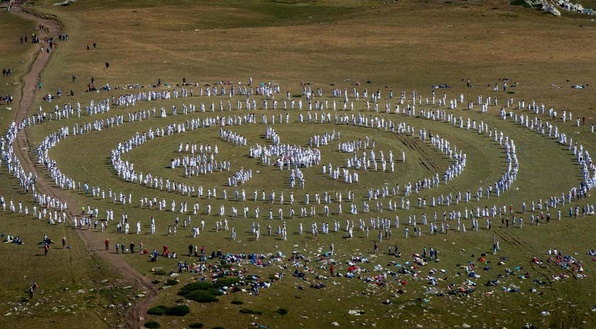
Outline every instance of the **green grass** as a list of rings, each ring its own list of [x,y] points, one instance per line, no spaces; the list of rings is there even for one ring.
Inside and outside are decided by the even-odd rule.
[[[525,183],[519,185],[521,191],[510,191],[497,200],[491,202],[485,199],[481,204],[490,206],[495,202],[500,205],[510,203],[519,205],[519,198],[526,198],[530,195],[536,195],[534,200],[540,197],[546,198],[550,195],[554,195],[569,188],[575,184],[577,171],[573,165],[569,152],[560,150],[555,143],[519,127],[509,127],[503,122],[489,117],[484,119],[492,125],[507,130],[514,140],[519,148],[522,163],[532,163],[531,159],[540,158],[545,151],[550,155],[547,161],[540,161],[531,165],[531,170],[522,170],[518,180]],[[500,148],[487,137],[474,135],[470,132],[462,132],[446,124],[410,119],[405,119],[418,126],[423,125],[434,132],[446,137],[450,141],[464,150],[471,155],[466,172],[462,178],[458,178],[447,186],[442,186],[434,190],[422,192],[421,196],[429,196],[461,190],[467,187],[475,190],[475,186],[470,187],[469,181],[484,182],[494,181],[504,170],[503,158],[495,151]],[[250,221],[238,220],[232,220],[233,226],[236,226],[242,237],[242,246],[233,244],[221,238],[222,233],[216,234],[213,230],[213,222],[218,216],[203,217],[208,219],[208,230],[202,233],[202,238],[212,251],[220,248],[234,252],[248,249],[263,252],[270,250],[276,245],[281,245],[281,249],[287,252],[293,249],[291,245],[297,242],[308,250],[324,248],[330,243],[338,238],[336,235],[323,236],[316,242],[307,237],[295,237],[287,242],[269,238],[257,244],[250,240],[250,236],[246,233],[249,229]],[[457,250],[462,249],[470,250],[471,253],[477,254],[490,250],[491,233],[487,232],[474,237],[453,235],[455,246],[440,241],[440,237],[426,237],[430,240],[408,242],[409,250],[421,250],[421,243],[433,245],[439,244],[439,249],[443,251],[452,262],[451,269],[455,270],[455,263],[465,263],[469,258],[468,254],[464,253],[457,256]],[[107,142],[99,146],[94,146],[93,139],[85,136],[81,136],[62,142],[52,155],[60,162],[68,161],[67,158],[60,158],[60,154],[66,157],[67,153],[59,152],[62,147],[69,150],[68,156],[74,156],[81,159],[82,168],[93,168],[94,163],[105,162],[105,156],[101,154],[108,154],[110,146]],[[133,157],[137,150],[130,154],[133,162],[140,164],[139,168],[144,171],[143,164],[147,170],[155,167],[156,173],[167,174],[168,170],[160,169],[168,162],[155,166],[159,161],[151,159],[152,155],[159,156],[160,151],[154,148],[146,147],[145,149],[139,148],[137,158]],[[164,237],[163,233],[157,236],[142,235],[147,246],[158,246],[166,238],[171,249],[177,251],[184,250],[189,242],[188,231],[181,229],[178,233],[181,238],[172,238]],[[129,191],[130,185],[114,179],[112,171],[104,165],[99,167],[95,166],[92,177],[87,177],[89,183],[102,185],[107,183],[125,191]],[[375,234],[368,239],[364,238],[363,233],[357,233],[357,239],[353,241],[346,241],[342,246],[344,258],[348,256],[350,250],[362,250],[364,245],[365,255],[372,244]],[[408,154],[408,159],[422,156],[421,161],[436,163],[439,168],[446,166],[447,160],[429,147],[425,152],[425,157],[417,153]],[[418,287],[418,293],[412,294],[403,303],[407,306],[404,310],[418,311],[420,306],[425,309],[429,306],[425,303],[419,304],[418,298],[428,299],[418,294],[425,285],[421,282]],[[306,180],[314,183],[313,190],[317,191],[330,190],[341,190],[341,186],[333,187],[335,183],[322,180],[320,174],[313,175]],[[541,246],[532,246],[515,260],[519,264],[526,264],[530,255],[541,254],[546,248],[550,248],[549,243]],[[142,195],[166,197],[167,201],[185,199],[191,202],[196,202],[192,199],[171,193],[142,189]],[[127,208],[127,213],[135,218],[140,218],[144,224],[144,231],[146,231],[151,212],[146,209]],[[402,187],[410,177],[424,177],[425,171],[415,167],[409,167],[408,172],[404,172],[402,178],[397,178]],[[345,135],[346,140],[362,138],[377,133],[373,130],[367,129],[358,129],[362,131],[348,130]],[[298,130],[289,130],[290,142],[300,143],[313,133],[305,133]],[[169,138],[168,144],[160,143],[161,148],[173,150],[179,142],[189,141],[181,136]],[[154,265],[146,262],[146,258],[134,257],[131,261],[142,271],[149,271],[149,267]],[[214,177],[207,177],[199,182],[210,186],[218,186],[225,175],[221,175]],[[166,273],[168,268],[174,269],[177,261],[162,258],[159,262],[163,268],[162,272]],[[238,131],[245,135],[257,139],[260,133],[259,126],[253,130],[246,127]],[[387,179],[380,174],[370,176],[372,180],[365,181],[370,186],[377,186]],[[556,175],[547,181],[539,179],[552,174],[552,166],[555,162],[560,172],[567,172],[571,175]],[[386,138],[384,134],[376,137],[380,149],[384,144],[391,148],[390,133]],[[159,215],[158,219],[162,222],[165,218],[169,223],[173,223],[173,219],[179,215],[168,211]],[[525,312],[525,302],[518,302],[505,295],[506,304],[511,305],[519,305],[520,312]],[[534,237],[528,238],[533,241],[544,234],[544,227],[536,231],[532,228],[527,228]],[[233,152],[236,147],[219,142],[222,154]],[[434,308],[441,309],[447,305],[442,299],[431,298]],[[104,150],[98,152],[76,155],[76,152],[92,147]],[[106,131],[101,133],[115,142],[124,138],[114,138],[114,134]],[[296,222],[289,223],[291,236],[297,231]],[[485,241],[484,247],[468,249],[467,245],[475,246],[479,241]],[[86,196],[86,202],[94,206],[101,203]],[[377,298],[378,300],[395,299],[390,293]],[[395,231],[395,242],[401,244],[400,240],[401,232]],[[69,175],[82,175],[82,172],[72,171],[64,171]],[[420,215],[424,210],[414,209],[408,213]],[[201,140],[209,144],[217,142],[217,138],[212,137],[213,142],[205,141],[204,133]],[[516,239],[528,240],[525,235],[515,234]],[[467,305],[462,301],[462,307],[458,312],[466,312]],[[80,145],[86,142],[90,143],[88,147],[76,148],[76,144]],[[199,199],[203,210],[208,200]],[[352,289],[358,291],[365,289],[366,285],[359,288],[356,284]],[[284,187],[269,184],[268,188],[283,189]],[[360,200],[365,193],[362,189],[357,190]],[[324,300],[333,294],[323,292],[322,300]],[[449,318],[440,321],[447,323],[456,324]],[[299,306],[296,311],[292,307],[292,313],[301,314]],[[225,203],[221,200],[212,200],[214,204]],[[271,275],[268,271],[262,272],[257,270],[257,273]],[[401,296],[399,300],[394,300],[394,304],[401,304]],[[390,257],[378,262],[383,265]],[[545,233],[550,236],[558,230],[553,227],[553,233]],[[311,129],[319,128],[317,126],[305,126]],[[308,299],[313,298],[312,293],[306,295]],[[258,166],[254,169],[269,170]],[[229,201],[224,204],[231,205],[235,203]],[[267,175],[280,174],[274,171]],[[267,205],[262,202],[258,202],[262,207]],[[182,117],[176,121],[183,122],[184,118]],[[302,220],[308,226],[309,220]],[[534,275],[542,275],[540,270]],[[584,243],[576,240],[579,246]],[[413,242],[419,247],[410,246]],[[333,314],[340,315],[337,309]],[[147,162],[155,164],[148,167]],[[557,290],[553,295],[562,293]],[[150,121],[144,125],[153,125]],[[341,310],[347,312],[347,306]],[[357,303],[349,306],[358,307]],[[105,141],[108,138],[98,137]],[[172,152],[166,159],[174,155]],[[334,161],[340,161],[338,156]],[[540,304],[546,307],[549,304]],[[539,313],[540,309],[533,310]],[[125,132],[124,139],[128,136]],[[415,142],[421,144],[424,150],[423,143]],[[115,239],[120,239],[116,234]],[[356,218],[361,216],[349,216]],[[99,156],[97,159],[92,156]],[[244,163],[241,160],[238,164]],[[331,188],[327,185],[331,183]],[[384,142],[385,138],[389,141]]]
[[[415,200],[482,188],[498,179],[507,168],[503,149],[492,138],[445,123],[388,113],[382,117],[439,134],[468,155],[466,172],[449,183],[410,197],[411,210],[389,211],[383,198],[384,212],[361,213],[368,188],[400,184],[400,194],[390,198],[400,204],[405,184],[444,171],[452,161],[415,136],[398,135],[372,128],[297,123],[298,111],[290,112],[291,125],[273,125],[285,142],[304,146],[310,136],[332,130],[341,131],[342,141],[374,138],[378,150],[392,150],[398,160],[406,152],[407,163],[397,162],[395,173],[361,173],[359,184],[349,185],[324,177],[319,166],[305,170],[307,189],[294,189],[297,204],[289,206],[288,172],[262,166],[247,156],[249,150],[220,141],[217,128],[207,128],[156,139],[122,156],[142,172],[219,191],[217,200],[152,189],[119,180],[109,165],[110,150],[136,133],[196,118],[239,114],[219,111],[157,118],[78,136],[69,136],[49,152],[63,173],[78,181],[133,196],[130,206],[69,191],[60,191],[72,210],[88,205],[99,208],[102,220],[106,209],[113,209],[116,221],[126,213],[133,232],[137,220],[142,223],[142,235],[116,233],[113,221],[105,233],[94,229],[90,249],[102,250],[103,238],[118,243],[143,242],[149,251],[167,244],[179,259],[160,258],[153,264],[147,255],[115,254],[160,287],[159,296],[151,305],[178,305],[191,313],[187,318],[159,317],[162,327],[181,327],[183,319],[200,327],[246,328],[252,321],[271,327],[325,327],[336,321],[342,327],[364,324],[380,327],[414,327],[421,313],[427,327],[522,327],[527,321],[541,327],[590,327],[594,322],[591,310],[594,298],[593,262],[585,252],[592,247],[595,225],[591,218],[568,219],[567,204],[562,208],[564,220],[531,226],[528,213],[520,213],[521,202],[545,200],[578,185],[582,175],[572,153],[552,140],[497,117],[506,97],[542,104],[587,118],[588,125],[580,127],[538,115],[543,122],[549,121],[593,153],[596,140],[588,126],[594,119],[594,97],[590,90],[571,90],[571,84],[594,84],[593,47],[587,42],[595,25],[589,18],[573,16],[551,17],[495,1],[485,4],[427,2],[387,4],[377,1],[258,1],[173,2],[141,1],[86,1],[59,8],[44,0],[34,8],[59,16],[71,41],[62,43],[42,75],[45,91],[74,89],[75,94],[48,105],[38,98],[32,107],[51,112],[55,105],[103,99],[140,90],[121,90],[127,83],[154,84],[158,78],[176,88],[183,78],[201,85],[218,81],[274,81],[285,91],[302,99],[300,82],[308,82],[313,89],[322,88],[328,101],[332,87],[351,90],[356,80],[362,82],[358,90],[383,91],[382,107],[390,87],[395,93],[416,91],[425,99],[431,97],[431,85],[447,83],[453,88],[435,90],[438,97],[457,98],[461,92],[471,101],[478,95],[499,97],[499,105],[485,114],[460,108],[446,112],[488,124],[515,141],[521,166],[513,189],[496,198],[445,207],[417,209]],[[19,235],[26,245],[0,244],[5,263],[0,278],[2,303],[0,310],[9,325],[62,327],[75,322],[93,328],[119,326],[115,310],[139,299],[99,256],[90,256],[74,230],[64,225],[51,226],[26,216],[2,212],[0,233]],[[480,218],[480,232],[429,235],[425,225],[422,238],[403,238],[403,226],[409,215],[442,216],[444,211],[493,207],[513,205],[517,216],[524,216],[524,228],[503,228],[498,217],[489,232]],[[331,205],[331,217],[286,219],[288,240],[264,234],[257,243],[250,232],[253,220],[276,231],[281,220],[267,221],[268,202],[251,200],[253,190],[284,192],[286,205],[273,204],[274,215],[281,206],[286,217],[293,206],[299,215],[305,193],[344,192],[343,215],[337,214],[337,204]],[[214,272],[184,273],[175,278],[159,278],[177,270],[178,260],[198,264],[198,258],[186,256],[189,244],[205,246],[208,255],[220,249],[225,253],[264,253],[266,266],[256,267],[243,259],[241,265],[208,260],[206,264],[243,275],[210,281]],[[185,179],[181,170],[168,169],[169,159],[180,156],[176,146],[186,142],[219,146],[218,160],[229,160],[233,171]],[[193,98],[139,103],[133,107],[111,109],[110,113],[50,122],[26,129],[33,147],[56,129],[147,109],[216,102],[221,98],[199,97],[195,86]],[[0,36],[2,66],[15,65],[15,77],[26,69],[18,60],[34,49],[16,46],[14,36],[31,30],[31,25],[1,11]],[[368,237],[357,229],[353,239],[346,239],[345,221],[399,215],[401,227],[379,245],[380,254],[372,254],[378,231],[373,230]],[[220,197],[223,188],[232,196],[235,188],[224,186],[227,176],[242,166],[260,172],[244,186],[251,211],[248,219],[229,217],[230,207],[244,205]],[[553,247],[582,260],[589,278],[554,280],[556,273],[577,274],[550,263],[540,266],[529,262],[533,256],[546,260],[545,252]],[[418,275],[389,274],[383,286],[367,280],[382,273],[399,272],[392,260],[404,266],[426,247],[439,249],[439,260],[418,268]],[[334,243],[335,273],[346,274],[351,256],[367,256],[372,262],[357,264],[368,271],[356,278],[332,277],[321,256]],[[0,195],[32,207],[31,196],[21,193],[17,180],[0,167]],[[479,266],[475,292],[468,296],[449,293],[448,285],[464,287],[469,280],[462,265],[477,263],[484,252],[489,263]],[[310,234],[297,235],[299,222],[308,233],[310,224],[339,220],[343,231],[313,238]],[[226,127],[247,137],[250,144],[263,143],[265,124]],[[207,227],[193,240],[190,229],[179,227],[176,236],[166,233],[177,217],[182,221],[191,217],[194,226],[204,219]],[[214,232],[219,206],[225,205],[228,222],[239,234],[235,242],[226,231]],[[73,249],[52,248],[46,257],[38,243],[45,233],[58,241],[64,235]],[[337,152],[337,143],[321,147],[324,163],[343,164],[348,155]],[[293,277],[293,262],[287,260],[294,250],[307,257],[300,263],[312,269],[302,278]],[[201,204],[200,214],[170,212],[170,201]],[[492,85],[505,76],[518,83],[512,94],[494,93]],[[139,208],[140,198],[166,199],[167,211]],[[92,76],[99,86],[109,82],[113,92],[87,93],[83,90]],[[350,216],[345,191],[354,191],[360,214]],[[39,281],[42,291],[30,301],[24,292],[33,279]],[[350,114],[376,115],[360,100]],[[49,300],[68,305],[69,310],[33,306]],[[438,280],[438,294],[428,292],[431,269]],[[258,297],[251,288],[257,277],[272,287],[260,289]],[[157,221],[157,235],[147,234],[151,216]],[[33,315],[11,311],[17,304],[31,308]],[[399,259],[385,253],[396,244],[403,255]],[[492,256],[492,238],[500,240],[502,250]],[[12,114],[2,111],[0,125],[7,126]],[[519,286],[520,293],[504,292],[503,287]],[[267,255],[279,251],[286,255],[278,261]],[[484,285],[502,274],[498,287]],[[0,84],[0,95],[16,88]],[[572,206],[595,202],[592,195]],[[246,97],[230,98],[233,108]],[[183,305],[187,299],[212,302]],[[254,220],[253,208],[259,206],[262,215]],[[99,48],[87,51],[85,45],[95,42]],[[214,207],[210,217],[204,212],[208,203]],[[236,285],[240,292],[218,291]],[[40,179],[49,179],[46,171],[40,167]],[[350,315],[349,310],[363,310],[362,316]],[[464,87],[469,77],[475,88]],[[417,104],[417,110],[435,107]],[[310,288],[323,282],[325,289]],[[264,98],[255,96],[260,108]],[[286,111],[267,111],[268,116]],[[519,278],[527,271],[531,278]]]
[[[557,194],[576,184],[578,172],[568,151],[562,150],[554,142],[519,127],[514,127],[493,117],[484,117],[485,122],[500,129],[506,129],[515,141],[520,151],[520,161],[530,166],[532,170],[521,170],[519,176],[519,190],[509,191],[499,199],[483,200],[479,206],[506,205],[510,203],[518,206],[520,199],[528,200],[528,196],[535,200]],[[424,192],[420,195],[426,198],[467,188],[474,190],[476,186],[470,186],[470,181],[486,183],[497,179],[504,169],[505,165],[499,148],[490,138],[454,128],[447,124],[409,118],[403,119],[417,126],[424,126],[447,139],[471,155],[465,174],[448,185]],[[94,168],[92,176],[87,176],[87,181],[93,185],[109,184],[116,191],[131,191],[131,185],[115,180],[113,172],[105,166],[106,155],[115,142],[128,138],[129,133],[124,132],[119,139],[110,130],[99,133],[93,133],[106,142],[96,146],[93,137],[83,136],[65,140],[50,154],[61,163],[68,162],[68,157],[80,158],[82,168]],[[313,240],[306,236],[300,237],[292,235],[297,231],[296,220],[288,223],[291,239],[287,242],[272,238],[265,237],[257,244],[251,240],[248,233],[251,220],[231,220],[232,225],[236,227],[241,237],[241,242],[235,244],[221,237],[223,233],[216,234],[213,230],[213,221],[218,217],[214,215],[207,217],[203,213],[202,217],[207,219],[207,230],[202,233],[202,242],[208,246],[208,251],[219,249],[226,251],[235,252],[247,250],[265,252],[279,248],[287,253],[294,249],[294,244],[311,251],[321,248],[326,249],[329,244],[344,235],[333,234]],[[490,251],[491,232],[482,232],[478,235],[462,235],[457,233],[447,236],[428,237],[418,240],[408,241],[405,255],[420,251],[423,246],[433,245],[442,251],[446,258],[442,258],[441,266],[451,271],[457,271],[456,265],[475,259],[469,255]],[[359,303],[375,303],[387,299],[392,300],[395,305],[404,305],[404,312],[416,312],[422,309],[442,310],[450,304],[442,298],[431,297],[429,303],[421,302],[417,298],[428,299],[425,295],[420,295],[424,288],[424,282],[414,283],[415,289],[405,296],[396,297],[391,293],[393,289],[397,290],[399,286],[395,286],[371,300],[370,294],[358,296]],[[518,264],[526,264],[532,255],[541,254],[550,247],[550,243],[537,243],[542,235],[555,236],[558,241],[567,241],[559,232],[561,224],[555,223],[538,229],[529,227],[523,231],[516,230],[503,236],[504,241],[510,241],[512,249],[515,245],[509,234],[513,234],[514,238],[529,244],[529,248],[515,257],[508,254]],[[159,169],[168,163],[163,160],[159,166],[160,150],[146,146],[130,153],[130,158],[143,171],[155,168],[155,173],[168,174],[168,169]],[[192,243],[188,230],[179,229],[177,238],[164,236],[164,224],[158,236],[143,235],[142,239],[150,249],[160,246],[165,238],[171,249],[183,254],[188,243]],[[375,136],[380,149],[396,147],[391,141],[391,134],[385,133],[377,135],[377,131],[370,129],[349,129],[342,136],[347,140]],[[366,238],[358,231],[356,239],[342,243],[342,257],[348,257],[352,249],[368,254],[372,248],[372,242],[376,236],[374,232],[370,238]],[[436,164],[437,168],[444,168],[449,162],[435,151],[422,143],[414,140],[425,153],[408,153],[407,159],[421,157],[420,161]],[[314,182],[312,191],[341,190],[341,184],[322,179],[322,175],[310,172],[306,182]],[[280,126],[290,137],[289,142],[301,144],[320,127],[316,125],[306,126],[312,132],[305,132]],[[149,217],[156,212],[136,207],[129,208],[114,205],[134,218],[139,218],[143,223],[143,229],[146,233]],[[423,177],[429,173],[419,167],[408,166],[395,177],[402,187],[412,177]],[[291,281],[290,287],[285,279],[279,285],[275,283],[272,290],[279,290],[278,304],[286,300],[287,296],[294,296],[292,285],[304,285],[307,289],[310,284]],[[142,188],[141,195],[154,196],[168,200],[187,200],[192,205],[196,198],[183,197],[176,194]],[[383,174],[371,174],[364,187],[354,190],[362,201],[366,187],[377,186],[387,179]],[[236,147],[220,142],[213,134],[210,141],[203,133],[200,142],[220,145],[221,154],[233,154]],[[318,293],[319,297],[312,292],[305,293],[304,298],[309,299],[316,298],[324,300],[343,291],[327,284],[327,290]],[[159,147],[172,152],[180,142],[190,141],[182,135],[166,138]],[[519,300],[508,295],[499,296],[506,305],[517,305],[519,312],[528,312],[526,299]],[[147,272],[155,265],[148,263],[146,257],[136,256],[130,260],[138,270]],[[263,126],[259,125],[244,127],[238,131],[245,135],[257,140]],[[224,175],[203,178],[196,183],[207,186],[220,186]],[[167,211],[156,215],[159,221],[172,224],[175,217],[188,217]],[[178,260],[162,259],[158,261],[164,274],[174,268]],[[347,284],[356,292],[366,290],[368,285],[358,283],[337,281],[341,285]],[[352,308],[362,307],[356,303],[349,303],[344,307],[331,313],[339,318],[342,313]],[[546,299],[550,301],[560,294],[566,294],[567,287],[550,287],[555,291]],[[85,179],[84,173],[66,168],[65,173],[78,179]],[[452,311],[457,314],[465,314],[470,306],[462,299],[461,308]],[[401,232],[396,230],[391,243],[404,244]],[[100,201],[86,196],[82,204],[101,205]],[[555,269],[546,270],[536,269],[531,275],[547,275]],[[538,306],[549,308],[550,302],[542,302],[532,310],[533,314],[541,312]],[[295,305],[290,311],[298,317],[303,313],[301,307]],[[255,165],[254,169],[269,170],[268,176],[275,177],[278,172]],[[552,164],[556,164],[557,170],[569,174],[563,175],[552,175]],[[235,202],[218,200],[210,201],[215,205],[224,203],[230,207]],[[434,211],[434,209],[423,210],[413,209],[409,213],[420,216],[422,212]],[[273,307],[273,305],[259,303],[246,309]],[[582,239],[575,239],[576,246],[587,245],[586,237]],[[548,160],[532,162],[536,158],[540,159],[545,152],[549,154]],[[253,270],[266,278],[272,271]],[[337,163],[342,157],[330,152],[329,156]],[[392,258],[382,256],[377,263],[384,264]],[[577,228],[572,231],[575,235],[582,224],[566,223]],[[319,317],[332,318],[325,313],[325,307],[319,312]],[[204,198],[199,200],[202,210],[209,201]],[[270,184],[265,188],[285,189],[283,185],[278,186]],[[457,324],[448,318],[441,318],[442,323]],[[478,288],[477,296],[491,291]],[[373,317],[378,313],[367,309],[367,315]],[[464,281],[456,276],[451,278],[458,284]],[[260,202],[252,204],[267,208],[266,203]],[[154,126],[151,121],[136,126]],[[525,283],[523,290],[532,287],[532,283]],[[309,225],[310,219],[302,219],[305,226]],[[122,240],[121,236],[108,233],[116,239]],[[174,121],[182,122],[186,119],[182,116]],[[540,178],[546,176],[553,176],[548,181]],[[510,280],[509,284],[521,284],[515,280]],[[180,179],[179,173],[169,177]],[[92,147],[97,151],[91,153],[87,151]],[[499,236],[506,233],[498,228]],[[486,312],[480,305],[476,310]],[[246,162],[239,160],[235,165],[239,165]],[[166,159],[177,154],[171,152]],[[403,222],[405,214],[399,212]],[[198,299],[193,296],[185,296],[189,299]],[[247,190],[263,187],[257,185]],[[341,127],[330,126],[327,130]],[[461,248],[468,251],[457,253]],[[77,148],[85,143],[90,145]],[[47,126],[62,124],[57,122]],[[382,250],[386,249],[387,245],[382,245]],[[356,219],[361,216],[348,216]],[[529,318],[539,320],[538,316]],[[439,208],[439,217],[443,208]],[[277,176],[278,181],[284,176]],[[286,214],[289,206],[285,205]],[[193,222],[198,220],[196,215]],[[413,138],[401,137],[409,140]],[[483,282],[478,280],[479,286]],[[61,148],[70,152],[61,151]],[[279,224],[274,222],[274,227]],[[441,241],[449,237],[447,241]]]

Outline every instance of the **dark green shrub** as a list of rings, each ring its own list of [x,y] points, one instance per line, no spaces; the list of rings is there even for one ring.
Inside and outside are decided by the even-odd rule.
[[[527,3],[523,0],[512,0],[508,3],[511,5],[520,6],[522,6],[526,8],[532,8],[532,6]]]
[[[175,316],[183,316],[189,313],[190,313],[190,308],[186,305],[175,305],[177,306],[167,307],[165,313],[166,315]]]
[[[237,277],[233,277],[231,276],[229,277],[218,278],[213,284],[215,287],[220,288],[226,286],[231,286],[237,283],[241,280]]]
[[[285,315],[288,314],[288,310],[284,308],[279,308],[276,312],[281,315]]]
[[[184,296],[188,293],[192,291],[199,290],[207,290],[213,288],[213,284],[209,282],[202,281],[198,281],[193,283],[187,284],[182,287],[178,293],[178,295],[180,295]]]
[[[243,301],[239,300],[235,300],[231,301],[231,304],[238,305],[242,305],[243,303]]]
[[[223,295],[223,292],[219,291],[221,290],[215,289],[208,289],[210,290],[206,290],[210,293],[215,296],[219,296]]]
[[[166,306],[162,305],[158,305],[160,306],[151,307],[153,308],[148,309],[147,313],[151,315],[161,315],[166,314]]]
[[[205,325],[203,323],[199,322],[189,323],[189,328],[193,328],[193,329],[197,328],[201,328]]]
[[[263,314],[263,312],[258,310],[254,310],[245,308],[243,308],[238,311],[243,314],[252,314],[259,315]]]
[[[160,328],[161,327],[159,323],[153,320],[152,320],[145,322],[144,326],[147,328],[152,329],[156,328]]]

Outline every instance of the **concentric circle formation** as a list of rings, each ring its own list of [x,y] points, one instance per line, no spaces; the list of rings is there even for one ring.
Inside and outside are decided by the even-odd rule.
[[[34,190],[37,177],[23,170],[11,149],[16,135],[23,129],[38,129],[49,132],[36,148],[38,160],[57,186],[81,197],[82,210],[80,216],[66,218],[66,202],[36,193],[34,205],[24,205],[33,217],[54,222],[69,221],[79,227],[100,221],[102,228],[116,217],[117,227],[128,227],[130,215],[138,224],[138,233],[157,232],[213,222],[219,227],[223,220],[242,227],[246,238],[256,242],[262,221],[283,220],[283,227],[302,234],[303,222],[335,222],[333,231],[353,236],[353,231],[375,229],[389,231],[411,229],[417,236],[480,229],[480,218],[490,228],[491,221],[511,212],[513,208],[556,209],[560,218],[563,206],[588,193],[593,186],[594,170],[588,150],[569,135],[574,121],[570,112],[558,116],[554,109],[509,98],[501,105],[495,96],[464,95],[436,97],[434,91],[429,96],[403,91],[400,97],[371,93],[364,88],[322,90],[303,87],[302,94],[284,93],[276,83],[264,83],[256,87],[245,85],[186,86],[167,89],[117,89],[104,98],[81,104],[46,105],[35,115],[10,126],[3,141],[3,160],[24,189]],[[536,148],[562,149],[553,165],[570,174],[551,181],[541,181],[537,190],[532,176],[546,174],[533,169]],[[516,195],[527,195],[532,190],[530,199],[520,201]],[[519,143],[509,136],[521,136],[523,142]],[[592,212],[594,207],[588,204],[583,211]],[[5,200],[4,207],[17,208]],[[574,173],[582,173],[579,182]]]

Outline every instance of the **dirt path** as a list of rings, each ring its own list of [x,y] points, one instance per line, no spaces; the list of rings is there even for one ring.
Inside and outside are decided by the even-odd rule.
[[[146,316],[146,312],[157,296],[157,291],[149,279],[138,272],[119,256],[103,250],[103,239],[93,232],[82,230],[74,230],[82,240],[89,253],[99,256],[127,281],[138,291],[143,291],[146,297],[136,302],[121,321],[123,327],[132,328],[140,328],[143,322],[139,319]],[[15,96],[16,107],[14,121],[19,122],[36,111],[30,108],[34,102],[40,79],[40,75],[46,66],[51,55],[46,52],[34,52],[27,57],[29,65],[29,70],[21,79],[21,88]],[[55,17],[48,16],[37,13],[23,6],[22,0],[13,3],[12,13],[16,15],[35,22],[37,27],[44,26],[43,30],[37,32],[42,42],[38,45],[45,48],[42,38],[52,36],[56,41],[63,27],[60,21]],[[14,148],[14,152],[19,158],[24,169],[38,174],[38,167],[35,163],[35,156],[28,139],[27,130],[23,129],[18,133]],[[39,191],[56,197],[67,202],[69,206],[68,214],[69,218],[73,217],[72,209],[80,209],[80,205],[76,204],[78,200],[69,193],[55,187],[39,172],[36,187]],[[57,45],[52,52],[57,50],[61,46]]]

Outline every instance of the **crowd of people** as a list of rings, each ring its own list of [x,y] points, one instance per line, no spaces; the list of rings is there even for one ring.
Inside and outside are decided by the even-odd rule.
[[[180,134],[203,128],[220,127],[220,137],[235,144],[246,145],[248,140],[232,130],[235,125],[257,124],[255,112],[232,113],[204,118],[190,117],[184,122],[168,124],[160,128],[152,128],[118,144],[112,151],[111,161],[119,179],[153,189],[171,191],[184,196],[199,197],[190,210],[187,201],[151,196],[140,198],[140,207],[177,214],[176,220],[169,224],[151,217],[150,230],[143,230],[147,225],[137,221],[135,231],[124,212],[114,226],[118,234],[155,234],[159,227],[166,227],[170,236],[181,231],[197,240],[205,229],[205,219],[198,219],[206,215],[215,235],[223,232],[235,241],[239,232],[234,228],[234,218],[255,218],[249,236],[256,242],[262,237],[272,236],[285,240],[292,233],[304,235],[304,221],[291,221],[294,217],[311,218],[309,235],[315,238],[322,234],[336,234],[345,238],[352,238],[358,234],[367,237],[374,231],[375,241],[391,240],[397,230],[401,230],[403,238],[439,234],[493,229],[493,222],[501,217],[503,227],[523,227],[523,216],[529,216],[529,224],[546,223],[550,217],[549,209],[557,209],[557,219],[561,219],[561,208],[569,204],[569,217],[594,213],[594,205],[571,205],[587,195],[594,185],[596,169],[586,148],[562,133],[554,123],[558,117],[548,110],[549,120],[543,120],[544,106],[519,102],[516,109],[511,98],[499,112],[499,116],[567,146],[573,153],[583,175],[579,185],[546,201],[532,202],[531,214],[526,214],[525,202],[521,215],[512,213],[512,205],[474,207],[468,204],[498,197],[514,184],[519,168],[516,143],[503,132],[485,122],[463,117],[445,109],[416,109],[416,106],[436,106],[435,99],[423,101],[421,95],[413,93],[412,102],[404,105],[406,96],[404,92],[391,113],[392,106],[386,107],[387,113],[446,124],[475,134],[495,144],[506,163],[504,171],[495,182],[485,182],[475,191],[453,191],[445,195],[421,195],[424,190],[451,182],[462,173],[467,163],[467,153],[428,128],[416,129],[406,122],[397,122],[375,110],[370,113],[323,113],[326,101],[318,104],[320,113],[308,111],[308,124],[319,124],[318,115],[324,123],[378,130],[424,143],[442,153],[450,162],[445,172],[412,181],[397,183],[392,186],[370,187],[352,192],[307,191],[302,201],[294,199],[294,189],[286,200],[283,191],[255,191],[251,199],[245,190],[237,188],[252,177],[252,169],[241,168],[229,177],[226,185],[233,189],[229,198],[227,188],[196,186],[191,183],[140,172],[132,162],[123,159],[123,155],[141,145],[162,137]],[[23,129],[49,121],[73,118],[102,116],[94,121],[65,125],[45,138],[37,148],[38,161],[45,167],[57,186],[86,195],[126,205],[135,203],[132,193],[116,192],[112,188],[86,184],[69,177],[60,170],[57,162],[50,157],[50,150],[68,137],[119,127],[133,122],[159,119],[165,115],[155,109],[138,109],[133,112],[112,114],[113,109],[132,107],[137,103],[189,97],[193,91],[143,91],[81,104],[54,105],[54,112],[40,111],[20,122],[12,123],[1,141],[2,163],[10,174],[16,177],[25,192],[33,192],[34,205],[1,200],[4,211],[29,215],[53,223],[73,222],[75,228],[108,231],[108,223],[114,220],[113,210],[108,209],[106,218],[100,218],[98,209],[88,209],[76,217],[69,216],[66,203],[35,190],[37,175],[25,170],[12,149],[16,136]],[[394,150],[380,150],[368,136],[361,140],[342,141],[340,131],[335,130],[310,137],[307,143],[310,147],[282,143],[282,138],[269,123],[261,122],[266,125],[265,136],[267,144],[250,146],[249,156],[260,159],[262,165],[289,169],[291,188],[297,180],[304,190],[304,169],[321,164],[324,155],[318,148],[337,142],[337,151],[355,154],[345,165],[328,163],[320,168],[335,179],[348,175],[347,169],[379,171],[373,168],[380,164],[384,171],[394,172]],[[219,170],[231,171],[231,163],[224,161],[216,165],[217,147],[179,143],[178,152],[192,154],[171,160],[171,168],[195,168],[182,176]],[[170,116],[181,116],[206,111],[204,105],[183,105],[181,114],[175,108]],[[279,89],[261,87],[257,93],[265,96],[262,111]],[[297,116],[290,111],[287,121],[277,120],[277,124],[293,124],[302,122],[302,110]],[[338,217],[343,215],[343,207],[347,202],[349,215],[362,217],[346,219],[344,226]],[[489,100],[479,97],[477,104],[496,106],[496,98]],[[200,89],[209,97],[217,97],[213,88]],[[562,122],[573,122],[570,113],[564,112]],[[422,211],[418,218],[409,208],[414,206]],[[143,248],[139,250],[151,255],[154,262],[158,255]],[[401,150],[401,164],[406,162],[406,150]],[[316,94],[305,87],[311,102]],[[381,100],[381,95],[377,93],[372,101],[376,104]],[[442,105],[448,103],[445,95],[437,101]],[[263,203],[270,205],[262,214],[260,208]],[[227,200],[242,203],[237,206],[227,204]],[[337,97],[348,98],[344,92],[337,92]],[[120,252],[127,251],[126,246],[118,244]],[[219,90],[218,95],[226,94],[229,89]],[[134,244],[130,244],[127,249],[134,253]],[[247,87],[240,92],[252,95]],[[217,214],[220,219],[212,221],[210,217]],[[251,104],[250,112],[257,109],[256,104]],[[282,220],[276,224],[261,221]],[[392,216],[382,213],[391,210]],[[530,112],[537,116],[529,119]]]

